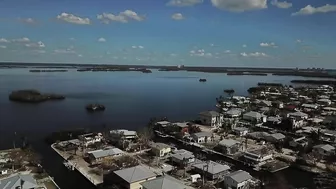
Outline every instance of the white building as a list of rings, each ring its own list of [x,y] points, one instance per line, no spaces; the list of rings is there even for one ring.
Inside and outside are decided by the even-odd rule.
[[[332,104],[332,101],[328,99],[320,99],[316,102],[319,104],[324,106],[328,106]]]
[[[248,186],[252,179],[252,176],[247,172],[242,170],[238,170],[238,171],[233,172],[229,174],[224,177],[224,187],[228,189],[243,189],[247,186]]]
[[[226,112],[225,113],[226,116],[232,118],[236,118],[241,116],[242,112],[242,110],[237,108],[232,108],[234,109],[231,109]]]
[[[184,165],[182,166],[195,162],[195,157],[192,152],[182,149],[181,149],[179,150],[174,151],[172,155],[171,156],[171,160],[176,163],[180,165]]]
[[[223,121],[223,115],[215,111],[205,111],[207,112],[202,112],[199,114],[199,118],[202,124],[213,127],[217,127],[222,125]]]
[[[112,130],[111,129],[110,134],[113,138],[113,136],[123,139],[130,140],[137,138],[137,133],[136,131],[132,131],[123,129],[118,129],[120,130]]]
[[[103,135],[101,133],[93,134],[95,133],[90,133],[88,134],[81,135],[78,137],[83,143],[83,145],[87,147],[88,146],[96,143],[101,142],[102,138],[103,140]]]
[[[320,144],[322,145],[317,145],[313,147],[313,153],[314,153],[324,156],[328,156],[334,154],[335,154],[335,147],[332,146],[328,144]]]
[[[308,114],[301,112],[291,112],[293,113],[289,113],[288,112],[287,117],[297,118],[302,119],[308,119]]]
[[[191,134],[191,136],[195,142],[200,143],[205,143],[211,141],[212,141],[212,133],[208,132],[197,132],[199,133],[195,133]]]
[[[249,131],[248,128],[244,127],[235,127],[233,130],[236,135],[241,136],[245,136],[248,132]]]
[[[257,149],[245,152],[244,154],[244,158],[248,161],[257,164],[261,164],[267,161],[272,159],[273,158],[273,154],[271,152],[264,148],[260,148],[262,149]]]
[[[243,115],[243,119],[247,121],[254,122],[258,122],[256,123],[262,122],[266,122],[266,116],[262,114],[261,114],[258,112],[251,111],[251,112],[246,113]]]
[[[154,154],[159,157],[163,157],[170,153],[172,150],[170,146],[166,144],[162,143],[152,143],[150,144],[151,150],[153,153]]]
[[[316,104],[302,104],[302,106],[301,104],[302,108],[315,110],[318,109],[319,106]]]

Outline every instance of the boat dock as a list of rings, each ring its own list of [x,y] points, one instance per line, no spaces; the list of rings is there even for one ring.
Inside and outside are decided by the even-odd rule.
[[[76,170],[80,173],[88,180],[94,185],[96,185],[96,186],[103,183],[103,175],[98,175],[91,172],[92,169],[90,168],[88,163],[82,158],[76,157],[69,159],[72,155],[57,149],[57,147],[56,149],[53,143],[51,146],[51,147],[54,151],[60,155],[64,160],[64,163],[63,163],[68,169],[72,170]]]

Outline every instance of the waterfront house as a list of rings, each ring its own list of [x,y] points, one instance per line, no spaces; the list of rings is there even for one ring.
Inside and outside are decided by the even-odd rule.
[[[265,137],[266,141],[270,142],[275,143],[283,142],[285,140],[286,136],[280,133],[275,133],[271,134]]]
[[[203,125],[205,125],[213,127],[217,127],[222,125],[223,121],[223,115],[215,111],[207,111],[199,113],[199,119]]]
[[[332,146],[328,144],[320,144],[322,145],[317,145],[313,147],[313,153],[323,156],[323,157],[328,156],[335,154],[335,147]]]
[[[168,127],[173,127],[177,128],[178,132],[179,132],[183,135],[184,135],[189,132],[189,123],[187,122],[176,122],[174,123],[170,126]]]
[[[181,181],[174,178],[174,177],[168,175],[164,175],[154,179],[146,181],[141,183],[142,188],[145,189],[194,189],[193,187],[187,186]]]
[[[110,174],[104,176],[104,183],[109,184],[114,184],[121,188],[126,189],[143,189],[143,187],[141,183],[151,180],[155,179],[157,176],[152,170],[144,166],[140,165],[137,166],[128,168],[115,171]]]
[[[77,150],[82,144],[82,142],[81,141],[77,139],[73,139],[73,140],[64,141],[57,143],[56,143],[55,147],[60,150],[65,151]]]
[[[212,138],[213,134],[209,132],[197,132],[199,133],[195,133],[191,134],[192,139],[197,143],[205,143],[213,140]]]
[[[253,122],[255,123],[266,122],[266,116],[261,114],[257,112],[252,111],[247,113],[246,112],[243,116],[243,119],[247,121]]]
[[[252,178],[252,176],[247,172],[242,170],[238,170],[238,171],[233,172],[229,174],[224,177],[224,187],[227,189],[241,189],[248,188],[249,186],[249,182],[251,182]]]
[[[40,188],[37,183],[36,181],[31,174],[19,174],[10,176],[5,178],[0,179],[0,189],[36,189]]]
[[[251,163],[259,165],[267,161],[272,159],[273,157],[273,156],[272,152],[264,147],[261,148],[247,151],[244,153],[244,157],[246,161]]]
[[[133,140],[137,138],[137,133],[136,131],[132,131],[123,129],[118,129],[120,130],[111,130],[110,133],[110,140],[114,141],[125,140]]]
[[[218,163],[210,160],[210,161],[198,163],[192,165],[192,168],[194,168],[194,171],[212,180],[219,179],[220,179],[229,172],[230,168],[229,166]]]
[[[243,110],[238,108],[233,108],[231,109],[226,112],[225,111],[225,116],[231,118],[236,118],[241,116]]]
[[[150,144],[151,150],[151,152],[157,156],[159,157],[163,157],[170,153],[172,151],[170,146],[166,144],[162,143],[152,143]]]
[[[80,135],[78,138],[82,141],[84,146],[88,147],[88,146],[93,144],[96,143],[101,142],[102,138],[103,140],[103,135],[100,133],[94,134],[96,133],[87,133],[89,134]]]
[[[172,155],[171,154],[171,158],[172,162],[173,162],[181,166],[185,166],[191,163],[195,162],[195,157],[193,153],[184,149],[182,149],[174,151]]]
[[[219,142],[218,146],[221,152],[223,152],[225,154],[231,155],[237,153],[242,145],[241,144],[240,142],[235,140],[229,139],[223,139],[223,140]]]
[[[240,136],[244,136],[248,133],[249,129],[245,127],[235,127],[234,129],[233,127],[233,131],[236,135]]]
[[[123,151],[117,148],[112,148],[103,150],[102,149],[88,152],[87,153],[88,157],[91,164],[96,164],[101,163],[104,159],[109,158],[117,157],[123,155],[124,153]]]
[[[332,104],[332,101],[328,99],[320,99],[316,102],[319,104],[323,106],[328,106]]]

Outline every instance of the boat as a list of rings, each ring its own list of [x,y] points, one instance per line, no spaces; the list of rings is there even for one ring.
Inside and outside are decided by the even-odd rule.
[[[63,164],[64,164],[65,167],[72,171],[76,170],[75,169],[75,165],[74,165],[69,161],[64,160]]]
[[[199,82],[206,82],[207,80],[203,78],[199,79]]]
[[[104,105],[98,104],[88,104],[86,107],[87,110],[90,111],[104,111],[106,109]]]

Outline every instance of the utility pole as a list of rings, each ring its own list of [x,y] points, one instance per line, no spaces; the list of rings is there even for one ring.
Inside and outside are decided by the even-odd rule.
[[[15,138],[16,140],[16,132],[14,132],[13,146],[13,149],[17,148],[16,147]]]

